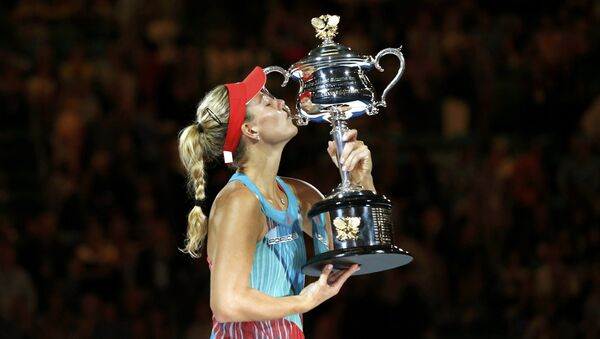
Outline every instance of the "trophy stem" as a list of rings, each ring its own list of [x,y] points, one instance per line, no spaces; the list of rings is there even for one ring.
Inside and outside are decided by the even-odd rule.
[[[330,107],[331,111],[331,119],[332,129],[331,134],[334,141],[336,145],[336,158],[339,165],[340,163],[340,157],[344,147],[345,143],[343,139],[344,134],[348,131],[347,123],[344,117],[344,113],[334,106]],[[342,170],[342,166],[338,165],[339,170],[342,182],[338,187],[339,190],[343,190],[351,188],[351,183],[350,172]]]

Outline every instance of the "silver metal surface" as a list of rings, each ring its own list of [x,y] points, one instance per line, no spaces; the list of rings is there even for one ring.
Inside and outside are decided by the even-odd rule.
[[[382,271],[404,265],[412,261],[412,255],[394,244],[391,201],[386,197],[352,184],[350,172],[343,170],[339,160],[346,144],[343,138],[348,129],[347,120],[364,114],[373,115],[378,113],[379,108],[386,107],[386,97],[392,87],[396,85],[404,72],[405,62],[400,48],[387,48],[380,51],[375,57],[358,54],[348,47],[336,43],[332,40],[337,34],[339,16],[323,15],[310,21],[322,42],[319,46],[310,51],[307,56],[290,66],[288,71],[276,65],[265,68],[265,74],[276,72],[284,75],[283,88],[291,79],[299,84],[296,104],[297,114],[291,114],[297,125],[305,125],[311,122],[324,122],[332,124],[331,135],[337,149],[336,154],[341,182],[328,196],[313,205],[307,213],[312,222],[313,242],[315,254],[302,269],[308,275],[318,276],[325,264],[332,263],[335,270],[347,269],[353,263],[361,264],[360,274]],[[378,101],[375,90],[366,73],[374,68],[383,73],[380,61],[386,55],[395,55],[400,63],[399,69]]]
[[[331,114],[331,107],[335,106],[337,110],[344,113],[341,118],[347,120],[364,114],[371,115],[377,114],[380,108],[387,106],[386,97],[391,88],[395,86],[404,72],[405,62],[400,48],[386,48],[377,53],[375,57],[359,54],[348,47],[337,43],[332,40],[337,34],[337,26],[340,20],[338,16],[323,15],[310,21],[317,32],[316,36],[323,40],[321,44],[309,52],[307,56],[291,65],[288,70],[278,66],[272,66],[265,68],[265,73],[278,72],[284,76],[284,80],[281,86],[286,86],[290,78],[298,83],[299,87],[296,103],[297,112],[293,114],[293,118],[297,125],[305,125],[309,122],[327,122],[332,123]],[[390,83],[386,86],[380,99],[376,98],[375,89],[366,75],[373,67],[383,73],[380,61],[385,55],[394,55],[399,59],[400,63],[399,69]]]

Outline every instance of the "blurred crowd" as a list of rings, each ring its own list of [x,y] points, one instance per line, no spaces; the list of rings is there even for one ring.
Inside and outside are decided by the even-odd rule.
[[[372,150],[377,191],[393,199],[396,243],[416,257],[408,267],[352,278],[337,297],[304,316],[307,338],[600,338],[600,66],[600,2],[589,0],[531,2],[458,0],[392,1],[378,0],[211,2],[184,0],[8,0],[0,5],[0,263],[0,338],[207,338],[210,331],[209,276],[205,259],[192,260],[181,253],[189,210],[193,205],[177,152],[177,132],[193,120],[198,99],[214,85],[238,80],[256,65],[288,67],[318,45],[309,18],[328,13],[342,16],[336,41],[368,56],[384,48],[402,46],[407,66],[403,77],[387,96],[388,106],[377,115],[348,121]],[[302,128],[285,150],[280,174],[309,181],[326,194],[341,180],[326,152],[329,125],[313,124]],[[220,163],[209,169],[206,208],[231,173]],[[397,59],[384,57],[384,72],[371,71],[367,74],[380,94],[397,70]],[[279,88],[280,78],[269,76],[268,89],[294,105],[298,87]]]

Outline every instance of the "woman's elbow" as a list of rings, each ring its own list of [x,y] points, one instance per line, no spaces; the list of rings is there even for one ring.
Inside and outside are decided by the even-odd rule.
[[[211,299],[210,305],[213,315],[214,319],[218,322],[222,323],[227,322],[233,322],[242,321],[238,310],[233,301],[216,301]]]

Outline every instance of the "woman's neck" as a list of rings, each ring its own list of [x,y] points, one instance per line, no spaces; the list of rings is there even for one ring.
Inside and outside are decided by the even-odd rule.
[[[278,189],[277,186],[276,178],[278,171],[281,158],[281,152],[269,152],[271,153],[257,154],[255,153],[248,157],[249,159],[240,169],[246,176],[250,178],[255,185],[265,194],[269,196],[275,196]]]

